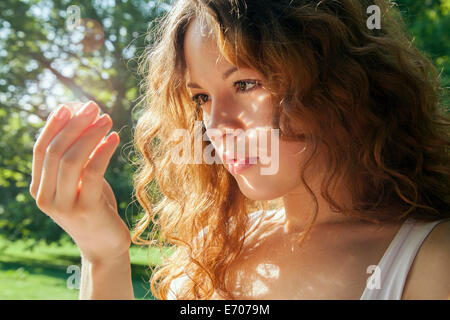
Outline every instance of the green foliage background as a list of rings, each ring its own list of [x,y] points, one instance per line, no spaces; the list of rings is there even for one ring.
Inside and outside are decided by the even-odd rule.
[[[136,58],[152,39],[146,36],[147,28],[170,7],[170,1],[111,0],[107,1],[29,0],[1,0],[0,5],[0,234],[10,240],[23,239],[43,240],[49,243],[59,240],[65,233],[47,216],[39,210],[29,192],[33,145],[49,114],[60,102],[96,100],[103,112],[110,114],[114,123],[114,129],[121,135],[121,143],[112,160],[105,176],[114,190],[118,202],[120,214],[130,227],[139,216],[140,210],[133,201],[132,175],[133,169],[129,162],[134,158],[130,155],[132,134],[137,115],[132,112],[138,101],[140,79],[136,71]],[[414,42],[430,58],[441,73],[441,82],[444,87],[450,87],[450,39],[450,0],[398,0],[397,3],[405,19]],[[89,48],[98,43],[88,29],[76,32],[69,32],[66,25],[67,9],[70,5],[78,5],[81,9],[81,18],[95,20],[102,26],[105,42],[96,50],[91,52]],[[444,100],[448,102],[448,95],[444,95]],[[156,187],[151,191],[157,193]]]

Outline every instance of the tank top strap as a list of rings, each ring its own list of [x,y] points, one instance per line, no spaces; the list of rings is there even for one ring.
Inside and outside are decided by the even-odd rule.
[[[403,290],[409,271],[417,253],[424,240],[437,224],[444,221],[450,220],[450,218],[446,218],[434,221],[421,221],[410,217],[406,219],[387,249],[374,272],[366,282],[371,285],[367,285],[360,299],[363,300],[400,300],[402,296]],[[375,277],[379,277],[378,285]]]

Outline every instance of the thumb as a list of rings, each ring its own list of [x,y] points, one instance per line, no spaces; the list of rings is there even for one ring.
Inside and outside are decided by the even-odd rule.
[[[116,211],[118,211],[117,203],[114,192],[113,191],[110,185],[104,177],[103,178],[103,191],[110,203],[112,203]]]

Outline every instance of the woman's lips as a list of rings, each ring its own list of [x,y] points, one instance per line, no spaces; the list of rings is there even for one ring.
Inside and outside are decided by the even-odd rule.
[[[227,162],[229,171],[233,174],[239,174],[243,172],[245,170],[257,164],[258,157],[255,157],[251,158],[247,157],[238,162],[236,159],[229,159],[228,157]]]

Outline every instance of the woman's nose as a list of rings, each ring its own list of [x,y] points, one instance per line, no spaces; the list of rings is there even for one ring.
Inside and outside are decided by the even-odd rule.
[[[216,97],[211,103],[210,113],[205,115],[205,111],[204,114],[205,124],[206,128],[218,129],[224,131],[228,128],[230,129],[241,128],[243,127],[242,117],[243,113],[243,108],[239,107],[234,100],[227,97]]]

